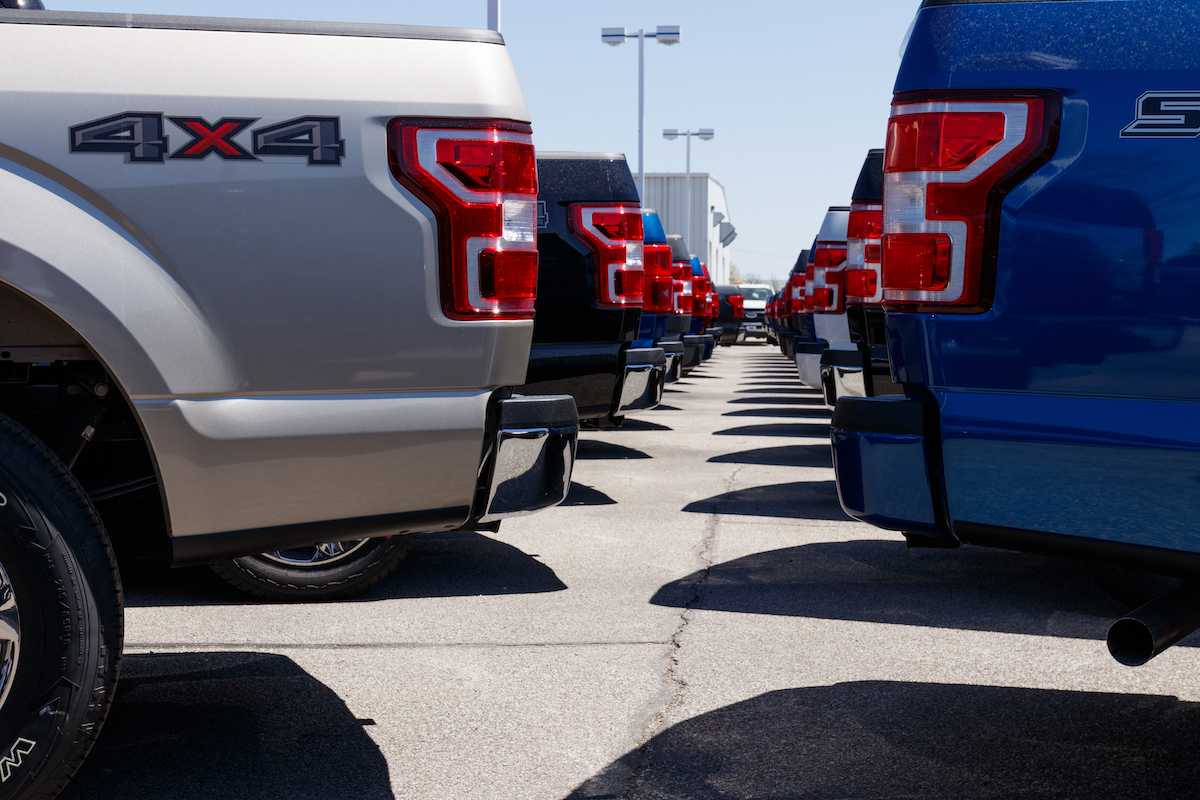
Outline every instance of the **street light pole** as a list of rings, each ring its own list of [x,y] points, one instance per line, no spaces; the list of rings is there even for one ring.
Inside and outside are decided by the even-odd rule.
[[[644,185],[644,45],[646,36],[643,29],[639,29],[638,33],[639,51],[638,115],[638,182],[639,200],[644,201],[645,196]]]
[[[673,140],[679,136],[683,136],[686,140],[685,207],[685,241],[690,249],[696,246],[691,242],[692,204],[690,157],[690,143],[693,136],[698,137],[703,140],[712,140],[715,135],[714,129],[700,129],[696,131],[681,131],[674,129],[665,129],[662,134],[666,140]]]
[[[488,0],[488,29],[493,31],[500,32],[500,14],[501,0]]]
[[[638,127],[638,184],[639,198],[644,201],[645,196],[644,185],[644,43],[646,38],[653,38],[661,44],[676,44],[681,41],[680,26],[658,26],[655,32],[647,33],[643,28],[634,33],[628,33],[625,28],[602,28],[602,42],[615,46],[622,44],[628,39],[637,39],[639,43]]]

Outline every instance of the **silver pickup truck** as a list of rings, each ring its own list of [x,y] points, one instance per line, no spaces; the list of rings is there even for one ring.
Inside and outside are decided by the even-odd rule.
[[[122,596],[113,549],[158,550],[176,565],[221,562],[226,576],[264,595],[336,594],[373,580],[402,556],[415,532],[480,527],[561,502],[569,482],[579,421],[571,397],[514,397],[528,366],[536,285],[536,166],[527,107],[504,42],[497,33],[467,30],[8,10],[37,0],[2,0],[0,7],[0,396],[0,797],[51,797],[80,765],[108,709],[121,658]]]

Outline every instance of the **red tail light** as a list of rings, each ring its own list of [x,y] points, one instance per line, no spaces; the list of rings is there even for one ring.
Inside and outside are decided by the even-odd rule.
[[[802,308],[798,309],[798,313],[812,313],[815,309],[815,302],[814,291],[816,286],[815,281],[815,265],[811,255],[804,272],[803,293],[804,300]]]
[[[674,290],[673,294],[674,300],[673,315],[691,315],[693,311],[693,295],[692,270],[690,262],[674,262],[672,266]]]
[[[442,311],[452,319],[532,319],[537,285],[536,197],[537,191],[536,163],[529,125],[498,120],[395,119],[389,124],[389,157],[394,178],[431,208],[437,222],[440,292]]]
[[[814,251],[814,273],[812,297],[813,301],[812,313],[840,313],[844,310],[845,274],[847,251],[844,243],[836,242],[818,242]]]
[[[729,295],[728,300],[732,310],[732,318],[737,319],[744,318],[745,314],[744,305],[744,296],[740,295]],[[769,305],[773,306],[773,302]]]
[[[885,168],[882,250],[883,303],[888,309],[976,313],[991,306],[995,286],[995,264],[1001,207],[1006,193],[1048,159],[1055,146],[1059,100],[1053,93],[975,92],[901,95],[896,98],[889,123]]]
[[[598,301],[599,305],[616,306],[643,306],[644,264],[643,224],[640,208],[636,206],[597,206],[585,204],[572,204],[570,218],[573,231],[585,241],[593,251]]]
[[[702,276],[693,276],[693,307],[692,314],[697,317],[701,317],[707,315],[708,297],[708,282],[706,278]]]
[[[671,313],[673,306],[673,281],[670,245],[664,244],[645,244],[644,249],[645,277],[643,310],[648,313]]]
[[[710,289],[709,294],[709,303],[706,316],[710,322],[719,316],[719,294],[715,291]]]
[[[797,313],[802,313],[804,305],[805,285],[805,275],[801,272],[792,272],[787,284],[783,288],[780,299],[786,302],[789,315],[793,310]]]
[[[883,219],[882,204],[853,204],[849,217],[847,236],[845,282],[845,305],[877,305],[883,301],[883,285],[881,279],[881,239]]]

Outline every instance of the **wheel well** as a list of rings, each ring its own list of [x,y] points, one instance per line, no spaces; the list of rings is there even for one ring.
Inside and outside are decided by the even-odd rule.
[[[117,552],[123,557],[166,559],[168,551],[168,528],[155,463],[132,405],[116,381],[76,331],[42,305],[6,285],[0,284],[0,410],[35,434],[66,463],[96,506]]]

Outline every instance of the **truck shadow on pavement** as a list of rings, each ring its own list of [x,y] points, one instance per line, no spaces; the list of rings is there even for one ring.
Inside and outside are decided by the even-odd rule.
[[[337,694],[283,655],[238,652],[174,653],[170,654],[126,654],[114,706],[95,747],[59,800],[168,797],[177,800],[312,798],[351,797],[364,800],[393,799],[387,761],[365,729],[374,721],[356,719]]]
[[[899,540],[858,540],[845,542],[817,543],[754,554],[716,565],[663,586],[651,597],[650,604],[669,607],[993,632],[1103,640],[1109,624],[1126,610],[1104,592],[1079,563],[994,549],[967,547],[954,550],[909,549]]]
[[[861,681],[769,692],[675,724],[590,779],[569,795],[569,800],[592,800],[615,797],[646,797],[697,800],[786,800],[815,797],[860,798],[1120,798],[1132,800],[1193,796],[1200,779],[1200,705],[1165,696],[885,681]]]
[[[567,496],[560,505],[568,507],[573,506],[590,506],[613,505],[617,502],[603,492],[592,487],[573,481],[570,486]]]
[[[763,388],[740,389],[735,391],[734,394],[779,394],[794,395],[808,402],[816,403],[821,402],[819,394],[812,390],[802,386],[798,386],[793,382],[770,382],[762,385],[756,382],[743,382],[739,385],[759,386]]]
[[[825,407],[791,407],[770,406],[761,408],[739,409],[721,414],[725,417],[763,417],[786,418],[822,418],[826,420],[830,420],[830,412]]]
[[[829,438],[830,424],[826,423],[781,423],[745,426],[714,432],[713,435],[742,436],[814,437]]]
[[[412,550],[394,571],[362,594],[336,602],[340,604],[406,598],[523,594],[561,591],[567,588],[551,568],[515,547],[475,532],[429,532],[421,535]],[[205,566],[173,570],[166,566],[133,565],[121,564],[126,607],[197,605],[261,604],[265,602],[233,588]]]
[[[654,431],[672,431],[673,429],[668,426],[642,419],[626,418],[619,430]]]
[[[842,509],[837,494],[835,481],[827,480],[760,486],[737,490],[690,503],[683,508],[684,512],[790,518],[795,519],[846,520],[850,519]]]
[[[794,380],[781,379],[768,381],[746,380],[739,381],[738,385],[756,387],[767,387],[738,390],[734,393],[773,392],[817,396],[816,392],[799,383],[798,379]]]
[[[576,460],[650,459],[651,456],[639,450],[611,442],[587,438],[580,438],[577,443]]]
[[[820,410],[828,413],[823,404],[823,399],[816,397],[778,397],[769,395],[757,397],[742,397],[730,399],[728,403],[733,404],[758,405],[787,405],[820,406]]]
[[[825,444],[813,444],[809,445],[794,445],[755,449],[741,452],[718,455],[707,460],[711,463],[732,463],[776,466],[819,467],[832,468],[832,458],[830,445]]]

